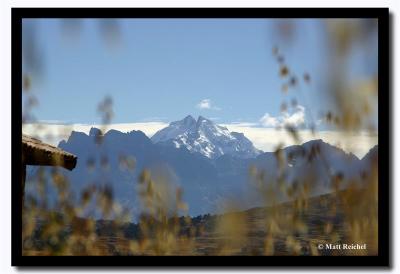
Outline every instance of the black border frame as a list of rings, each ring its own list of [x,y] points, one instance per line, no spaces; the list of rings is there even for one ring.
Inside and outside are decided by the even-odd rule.
[[[304,266],[357,266],[361,267],[374,266],[390,266],[390,213],[391,161],[390,153],[391,139],[390,100],[391,94],[389,53],[390,55],[389,33],[389,8],[384,8],[11,8],[12,28],[12,132],[12,199],[12,266],[148,266],[152,267],[169,266],[223,266],[227,267],[240,266],[281,266],[285,267]],[[378,97],[379,107],[378,113],[379,117],[379,181],[384,183],[379,184],[379,200],[378,217],[379,223],[378,240],[378,256],[280,256],[156,256],[120,257],[108,256],[62,256],[49,258],[45,256],[22,256],[21,213],[20,199],[22,191],[20,182],[21,168],[22,102],[22,18],[378,18],[378,69],[379,79],[378,83],[379,93]]]

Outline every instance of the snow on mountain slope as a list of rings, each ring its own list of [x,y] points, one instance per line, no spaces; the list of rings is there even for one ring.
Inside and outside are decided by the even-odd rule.
[[[151,139],[154,142],[162,145],[173,146],[177,148],[184,147],[190,151],[199,153],[211,159],[215,159],[225,154],[234,156],[240,158],[253,158],[260,154],[261,152],[253,146],[250,140],[245,137],[242,133],[230,132],[227,128],[215,124],[211,121],[199,115],[197,122],[193,117],[189,115],[182,120],[173,122],[167,127],[157,132]]]

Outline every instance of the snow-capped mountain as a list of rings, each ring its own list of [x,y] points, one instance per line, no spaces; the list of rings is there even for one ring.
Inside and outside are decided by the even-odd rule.
[[[190,115],[181,120],[170,123],[169,126],[157,132],[151,139],[155,143],[162,145],[173,146],[177,148],[183,147],[190,151],[199,153],[211,159],[215,159],[223,155],[229,155],[240,158],[253,158],[263,152],[254,147],[251,141],[245,137],[243,133],[231,132],[226,128],[215,124],[211,121],[201,116],[198,117],[197,121]]]

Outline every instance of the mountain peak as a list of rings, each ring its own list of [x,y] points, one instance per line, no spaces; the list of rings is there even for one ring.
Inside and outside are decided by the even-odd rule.
[[[94,137],[98,136],[103,134],[102,133],[101,130],[95,127],[92,127],[89,132],[89,136],[94,136]]]
[[[172,126],[176,128],[186,128],[194,126],[196,124],[196,120],[190,115],[187,115],[186,117],[181,120],[172,122],[168,125],[171,126]]]
[[[210,120],[200,115],[198,118],[197,122],[206,121],[210,121]]]
[[[196,124],[197,128],[202,127],[204,125],[208,127],[212,127],[215,126],[213,122],[210,120],[202,116],[199,116]]]
[[[187,115],[182,121],[186,123],[192,123],[197,121],[191,116],[191,115]]]
[[[378,145],[376,145],[370,149],[364,156],[362,159],[364,161],[368,159],[371,160],[376,159],[377,161],[378,153]]]
[[[251,158],[255,157],[260,153],[244,135],[245,134],[232,133],[226,128],[213,123],[212,121],[202,116],[198,117],[197,122],[192,116],[188,115],[182,120],[170,123],[169,126],[159,131],[151,138],[154,143],[159,143],[165,145],[170,145],[177,148],[184,147],[190,151],[199,153],[209,158],[215,159],[225,154],[232,155],[239,158]]]

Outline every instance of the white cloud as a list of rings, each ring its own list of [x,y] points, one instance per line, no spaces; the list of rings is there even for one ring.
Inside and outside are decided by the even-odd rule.
[[[202,109],[216,110],[220,110],[220,108],[215,106],[215,104],[214,106],[210,99],[204,99],[200,101],[196,106],[197,108]]]
[[[278,127],[278,126],[280,123],[277,117],[270,116],[270,115],[271,114],[267,113],[260,119],[260,122],[263,126],[268,127]]]
[[[197,107],[201,109],[210,109],[211,107],[211,103],[210,99],[204,99],[200,101],[201,102],[197,104]]]
[[[239,121],[241,122],[232,122],[231,125],[233,125],[235,127],[258,127],[259,125],[259,123],[247,122],[243,122]]]
[[[298,105],[292,113],[290,113],[287,111],[282,112],[282,115],[278,116],[272,116],[268,113],[265,113],[263,117],[260,118],[260,123],[265,127],[282,128],[286,126],[290,126],[297,127],[304,125],[305,121],[305,109],[302,105]]]

